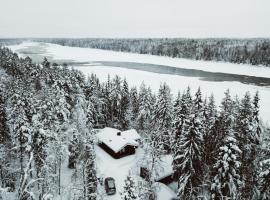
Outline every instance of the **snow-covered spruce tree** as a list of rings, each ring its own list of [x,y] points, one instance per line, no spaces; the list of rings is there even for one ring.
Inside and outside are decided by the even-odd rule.
[[[101,89],[102,89],[101,96],[103,103],[102,110],[102,114],[104,117],[104,125],[107,126],[111,126],[112,122],[112,101],[111,97],[112,85],[111,80],[109,74],[106,82],[102,84]]]
[[[258,137],[256,133],[253,133],[254,130],[253,125],[253,109],[250,94],[246,93],[240,103],[237,110],[237,115],[235,128],[236,132],[236,137],[239,142],[239,147],[241,151],[241,160],[240,175],[243,181],[243,186],[241,189],[241,199],[251,199],[256,192],[256,183],[257,179],[256,174],[257,168],[256,159],[258,155]]]
[[[173,141],[173,167],[175,175],[175,177],[177,180],[179,179],[181,166],[180,165],[181,161],[182,149],[180,149],[180,139],[182,135],[186,132],[187,132],[190,118],[192,101],[191,99],[190,90],[191,89],[187,88],[187,91],[183,93],[183,94],[180,98],[180,93],[178,96],[174,104],[173,113],[174,118],[173,121],[172,133]]]
[[[8,132],[7,121],[6,108],[5,104],[5,100],[3,94],[3,89],[0,81],[0,188],[5,187],[6,187],[5,175],[4,174],[9,162],[5,158],[5,152],[8,152],[7,144],[10,143],[9,130]],[[0,80],[1,82],[1,78]],[[0,195],[1,197],[1,193]]]
[[[178,156],[179,167],[179,171],[180,175],[178,185],[178,197],[185,199],[191,199],[195,198],[198,192],[199,188],[201,184],[201,178],[198,174],[202,175],[202,135],[200,131],[200,120],[196,114],[192,114],[190,121],[188,125],[188,130],[180,136],[179,149],[180,147],[181,151]]]
[[[219,130],[222,136],[221,143],[218,150],[218,154],[216,163],[214,165],[212,177],[213,177],[212,181],[211,190],[213,199],[226,199],[230,198],[233,199],[237,199],[239,194],[239,189],[241,185],[241,178],[239,173],[240,165],[241,165],[240,158],[241,151],[238,146],[238,142],[235,137],[235,133],[233,129],[234,120],[233,117],[233,102],[230,96],[229,89],[225,93],[225,97],[221,104],[220,119],[222,123],[218,124],[222,127]]]
[[[195,94],[195,96],[193,102],[194,106],[193,107],[193,113],[197,114],[200,117],[202,117],[203,107],[203,103],[201,91],[200,87],[199,87]]]
[[[259,103],[260,97],[259,99],[259,94],[257,91],[253,99],[252,106],[252,137],[254,141],[252,142],[256,144],[257,143],[261,140],[261,131],[262,133],[261,127],[261,123],[259,119]]]
[[[152,116],[153,108],[153,98],[152,93],[150,88],[146,88],[145,84],[143,82],[140,87],[139,94],[139,108],[137,120],[137,129],[143,131],[147,130],[149,128]]]
[[[99,82],[96,76],[92,74],[91,77],[92,78],[88,78],[84,91],[86,97],[87,103],[87,115],[89,115],[88,119],[91,119],[91,123],[93,124],[93,127],[101,127],[105,126],[104,113],[102,112],[102,108],[104,105],[104,104],[101,93],[101,87],[99,84]]]
[[[84,156],[85,177],[86,199],[89,200],[96,200],[97,198],[97,187],[98,181],[97,183],[96,167],[95,162],[96,158],[95,157],[94,146],[94,142],[92,138],[92,136],[87,136],[90,138],[86,139],[85,145]]]
[[[172,122],[172,136],[173,142],[172,147],[174,151],[174,147],[175,141],[173,140],[177,140],[178,137],[176,137],[181,135],[177,134],[178,128],[176,131],[175,129],[179,123],[180,121],[179,117],[181,113],[181,105],[182,101],[181,103],[182,97],[180,91],[179,91],[174,101],[173,102]]]
[[[259,174],[258,181],[258,186],[259,192],[258,199],[266,200],[270,198],[270,154],[270,128],[268,127],[263,130],[262,133],[263,141],[261,146],[260,155],[260,161],[258,173]]]
[[[94,133],[92,130],[93,125],[93,121],[88,113],[89,112],[94,112],[94,110],[89,110],[90,108],[95,110],[94,106],[90,107],[86,105],[91,103],[90,101],[86,101],[85,97],[82,93],[76,94],[76,103],[73,110],[73,114],[72,118],[73,124],[73,132],[75,132],[74,138],[71,145],[73,152],[69,155],[75,157],[75,175],[77,180],[74,180],[75,185],[73,190],[78,190],[80,187],[82,192],[79,196],[89,200],[93,200],[97,199],[97,185],[96,166],[95,162],[94,141],[94,136],[93,138]]]
[[[8,135],[7,119],[6,109],[4,96],[3,95],[3,91],[0,87],[0,144],[1,144],[8,140],[9,134]]]
[[[119,121],[121,126],[121,130],[127,130],[130,125],[130,118],[131,116],[129,107],[130,103],[129,94],[129,89],[128,84],[125,78],[123,81],[123,86],[121,92],[120,109],[119,117]]]
[[[78,160],[80,153],[80,144],[81,146],[80,139],[80,134],[75,127],[72,131],[72,138],[69,143],[68,148],[69,153],[68,166],[71,169],[76,169]]]
[[[123,192],[121,192],[121,199],[124,200],[137,200],[138,198],[138,193],[136,183],[133,177],[129,174],[126,178],[124,182],[125,184],[123,188]]]
[[[75,168],[77,171],[77,162],[78,160],[80,155],[82,154],[83,148],[82,149],[84,138],[87,136],[88,132],[88,126],[91,127],[95,124],[95,122],[92,117],[93,117],[92,113],[95,113],[95,108],[93,104],[89,99],[87,102],[86,98],[82,92],[79,92],[75,97],[75,105],[73,109],[72,110],[72,123],[73,121],[71,133],[72,131],[72,137],[70,138],[69,149],[69,167],[71,168]]]
[[[21,176],[23,176],[24,170],[24,165],[25,155],[27,155],[31,147],[31,129],[30,124],[28,120],[26,110],[25,110],[27,102],[27,95],[26,97],[27,92],[23,90],[23,85],[24,83],[19,80],[13,82],[13,88],[11,96],[9,100],[10,101],[9,103],[12,110],[10,111],[9,116],[9,128],[12,133],[15,137],[13,142],[18,150],[19,155],[20,159],[20,170]]]
[[[50,89],[44,86],[42,88],[39,100],[36,100],[33,105],[36,109],[36,114],[35,112],[32,118],[33,124],[33,145],[32,143],[33,153],[34,157],[33,158],[36,174],[36,178],[41,180],[37,182],[37,190],[36,195],[37,193],[38,198],[42,198],[45,193],[49,192],[49,186],[52,182],[50,180],[55,178],[50,174],[53,170],[54,166],[47,157],[50,154],[49,149],[49,143],[52,139],[55,128],[56,117],[54,112],[53,95]]]
[[[67,137],[66,133],[67,127],[69,123],[69,119],[70,113],[69,109],[70,105],[66,102],[66,97],[65,99],[64,91],[56,82],[53,86],[54,96],[53,102],[54,106],[54,114],[56,117],[54,133],[53,131],[52,136],[53,139],[51,140],[49,145],[51,154],[54,155],[54,161],[55,169],[57,169],[56,173],[57,175],[57,181],[58,195],[61,195],[61,174],[62,164],[67,154],[67,148],[66,150],[67,142]]]
[[[162,162],[162,157],[164,153],[163,149],[161,145],[160,138],[161,138],[159,134],[152,131],[153,127],[150,127],[149,130],[144,130],[145,135],[145,139],[143,143],[144,154],[139,162],[140,167],[144,167],[147,171],[147,175],[144,180],[140,181],[139,184],[139,198],[142,199],[156,200],[156,188],[155,181],[156,183],[156,178],[160,173],[163,170],[161,162]]]
[[[171,134],[172,114],[173,109],[172,102],[172,95],[171,95],[169,86],[164,83],[162,85],[161,83],[159,90],[156,103],[155,103],[153,111],[153,117],[151,122],[152,124],[153,129],[152,130],[152,134],[156,134],[158,139],[160,143],[159,145],[161,149],[164,153],[168,152],[167,153],[171,151]]]
[[[132,127],[135,128],[136,126],[136,120],[138,116],[139,108],[139,104],[137,88],[136,87],[132,87],[130,90],[130,110],[131,114],[130,121]]]
[[[214,166],[214,169],[216,169],[216,174],[213,179],[211,188],[213,192],[212,194],[212,198],[215,199],[238,199],[239,197],[238,190],[241,183],[240,176],[238,173],[240,165],[239,159],[239,155],[241,152],[237,145],[237,142],[232,132],[229,132],[225,138],[223,144],[224,145],[220,147],[219,151],[219,155],[217,159],[217,161]]]
[[[8,104],[10,108],[8,125],[9,123],[9,129],[11,133],[13,140],[13,150],[18,154],[20,169],[20,176],[18,184],[17,193],[19,199],[26,199],[31,197],[34,193],[33,188],[34,184],[33,175],[33,165],[32,161],[33,155],[33,128],[32,118],[34,111],[33,106],[33,92],[31,87],[25,80],[18,78],[12,82],[11,87],[9,92],[11,93]],[[16,166],[16,164],[13,165]]]
[[[44,68],[50,68],[50,63],[46,57],[45,56],[41,64]]]
[[[117,75],[113,78],[112,83],[112,88],[111,92],[110,97],[112,101],[111,113],[112,115],[112,126],[116,128],[121,128],[120,125],[121,127],[120,123],[121,123],[119,119],[120,118],[120,114],[121,98],[121,92],[122,86],[121,88],[122,82],[121,78]]]
[[[215,123],[217,119],[217,111],[215,103],[214,96],[212,95],[208,98],[208,102],[206,98],[204,105],[204,109],[203,113],[204,117],[203,121],[204,127],[203,141],[204,141],[203,145],[204,151],[203,149],[204,155],[204,162],[208,165],[212,166],[214,157],[213,154],[214,150],[215,150],[214,146],[213,146],[216,141],[216,136],[219,135],[215,133],[214,130]]]

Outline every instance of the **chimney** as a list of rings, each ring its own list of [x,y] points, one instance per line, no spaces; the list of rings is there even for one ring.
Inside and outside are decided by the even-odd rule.
[[[121,136],[121,132],[117,132],[117,136]]]

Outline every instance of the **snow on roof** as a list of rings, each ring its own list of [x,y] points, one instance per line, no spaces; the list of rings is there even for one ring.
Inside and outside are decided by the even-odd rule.
[[[159,181],[164,178],[168,176],[173,175],[173,164],[172,166],[173,159],[172,155],[168,154],[169,155],[162,155],[159,161],[157,161],[158,163],[155,168],[153,174],[156,181]],[[149,164],[149,159],[145,159],[141,162],[140,163],[140,167],[141,167],[145,168],[149,170],[148,166],[149,168],[151,161]]]
[[[161,162],[160,160],[161,168],[161,169],[158,174],[156,178],[158,180],[159,180],[173,174],[173,167],[172,165],[173,159],[172,155],[165,155],[161,157]]]
[[[157,196],[157,200],[170,200],[177,197],[176,196],[176,195],[169,187],[162,183],[156,183],[157,185],[157,192],[156,190]]]
[[[133,129],[125,131],[122,132],[120,130],[113,128],[105,127],[107,128],[102,129],[97,133],[97,137],[100,143],[101,142],[102,142],[112,149],[115,153],[119,152],[122,149],[127,145],[138,146],[138,142],[136,140],[140,139],[140,136],[135,129]],[[119,132],[121,132],[121,135],[116,134]]]

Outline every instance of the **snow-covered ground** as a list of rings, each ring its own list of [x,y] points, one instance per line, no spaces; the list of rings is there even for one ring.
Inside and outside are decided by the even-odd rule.
[[[193,69],[198,69],[211,72],[222,72],[234,74],[250,75],[254,76],[270,78],[270,68],[255,66],[226,63],[198,61],[183,59],[157,56],[118,52],[103,50],[83,48],[62,46],[54,44],[30,42],[25,42],[19,45],[9,46],[9,47],[23,57],[28,54],[20,54],[21,50],[37,49],[39,55],[49,57],[55,60],[72,60],[75,62],[86,62],[109,61],[132,62],[154,64]],[[200,86],[204,95],[209,96],[213,93],[218,104],[224,96],[225,90],[229,88],[233,97],[236,95],[242,97],[245,92],[249,91],[252,95],[258,90],[261,98],[260,105],[261,105],[260,114],[264,121],[270,122],[270,111],[269,107],[270,103],[270,87],[257,86],[238,82],[216,82],[201,80],[197,77],[190,77],[168,74],[163,74],[124,68],[108,66],[103,66],[97,63],[86,66],[73,66],[87,75],[93,73],[94,73],[103,81],[107,80],[107,75],[110,73],[111,77],[117,74],[124,78],[126,78],[130,86],[139,86],[143,82],[151,87],[153,91],[157,91],[161,82],[166,82],[170,87],[174,95],[180,90],[181,91],[188,86],[191,86],[193,93]]]
[[[97,159],[97,164],[99,176],[101,176],[105,178],[108,177],[112,177],[115,179],[116,189],[117,191],[115,195],[105,195],[107,200],[121,200],[121,195],[119,194],[123,191],[124,181],[125,180],[130,171],[138,181],[140,179],[138,176],[138,168],[137,164],[140,159],[142,158],[143,150],[140,148],[136,149],[136,154],[132,155],[118,159],[115,159],[112,157],[101,148],[97,145],[95,147]],[[157,191],[157,200],[171,200],[174,196],[175,198],[175,193],[167,186],[161,183],[157,183],[156,187]]]
[[[109,177],[113,177],[115,180],[116,187],[117,193],[114,195],[108,196],[106,197],[110,200],[119,200],[121,199],[119,191],[120,193],[123,189],[124,183],[124,181],[130,170],[135,170],[137,161],[138,161],[141,149],[137,149],[137,150],[136,154],[132,155],[119,159],[115,159],[98,146],[95,147],[97,159],[97,164],[98,170],[101,176],[105,177],[103,178]]]

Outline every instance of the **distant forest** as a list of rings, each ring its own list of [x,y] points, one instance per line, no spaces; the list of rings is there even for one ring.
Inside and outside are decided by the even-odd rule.
[[[166,39],[168,38],[160,39],[94,39],[89,38],[71,39],[52,38],[50,39],[34,39],[37,41],[53,43],[65,46],[92,48],[102,49],[126,52],[164,56],[209,61],[209,60],[256,65],[270,66],[270,39],[180,39],[174,38]]]

